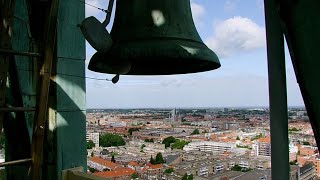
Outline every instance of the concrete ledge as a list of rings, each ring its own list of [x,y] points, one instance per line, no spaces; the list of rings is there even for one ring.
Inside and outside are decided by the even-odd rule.
[[[86,174],[88,173],[83,172],[83,167],[76,167],[71,169],[63,170],[62,175],[62,180],[106,180],[106,178],[98,177],[91,174]]]

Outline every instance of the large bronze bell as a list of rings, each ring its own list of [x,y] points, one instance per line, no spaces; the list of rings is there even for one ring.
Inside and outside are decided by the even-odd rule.
[[[104,73],[115,74],[140,75],[163,75],[193,73],[216,69],[220,67],[220,63],[217,55],[206,46],[201,39],[195,27],[192,16],[189,0],[117,0],[116,7],[115,18],[111,32],[111,36],[113,43],[111,47],[108,51],[96,52],[91,59],[88,68],[93,71]]]

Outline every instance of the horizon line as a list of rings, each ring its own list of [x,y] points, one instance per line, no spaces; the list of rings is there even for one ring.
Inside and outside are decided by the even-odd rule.
[[[122,108],[116,107],[102,107],[96,108],[98,107],[93,107],[87,108],[87,110],[98,109],[215,109],[228,108],[243,109],[256,108],[260,108],[269,109],[269,106],[218,106],[214,107],[120,107]],[[305,110],[305,106],[303,105],[291,105],[293,106],[288,106],[288,108],[304,108]]]

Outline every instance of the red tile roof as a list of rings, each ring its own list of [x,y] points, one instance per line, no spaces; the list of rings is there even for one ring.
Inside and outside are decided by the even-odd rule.
[[[163,164],[157,164],[155,165],[150,165],[149,168],[152,169],[162,169],[163,168]]]
[[[115,171],[111,171],[97,172],[93,174],[100,177],[110,178],[117,177],[126,176],[130,176],[135,173],[135,171],[129,168],[121,168],[123,169],[113,170]]]
[[[163,168],[163,164],[159,164],[153,165],[150,163],[148,163],[141,171],[141,172],[145,172],[150,169],[162,169]]]
[[[139,166],[139,164],[137,162],[133,161],[131,161],[131,163],[130,161],[128,165],[135,166]]]
[[[110,169],[113,170],[120,168],[122,168],[117,164],[112,162],[98,157],[91,157],[88,159],[94,162],[102,165],[105,166]]]
[[[259,142],[264,143],[270,143],[270,136],[266,136],[268,137],[258,139]]]

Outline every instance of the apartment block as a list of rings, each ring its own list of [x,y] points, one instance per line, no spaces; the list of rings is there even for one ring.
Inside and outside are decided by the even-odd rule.
[[[95,146],[95,147],[99,147],[99,133],[97,132],[87,132],[86,137],[86,141],[89,142],[87,141],[92,140],[94,142]]]
[[[201,141],[197,142],[191,142],[182,149],[188,152],[191,151],[199,151],[206,152],[221,153],[229,151],[237,146],[233,143],[226,143],[211,141]]]

